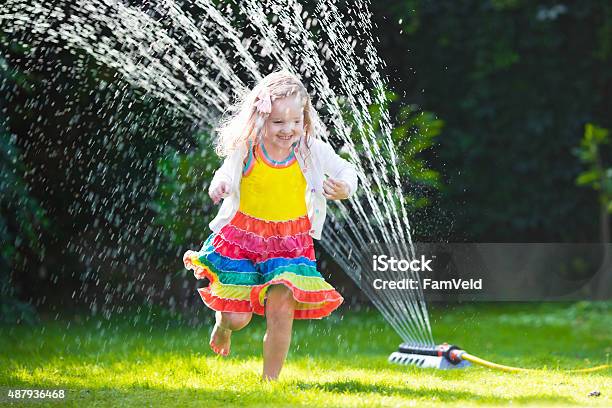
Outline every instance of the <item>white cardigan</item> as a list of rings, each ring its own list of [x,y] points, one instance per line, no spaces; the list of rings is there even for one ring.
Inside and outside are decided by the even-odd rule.
[[[308,216],[312,226],[309,234],[316,239],[320,239],[326,216],[326,199],[323,195],[323,182],[326,175],[346,182],[349,187],[349,197],[355,192],[358,184],[356,171],[354,165],[337,155],[329,144],[318,139],[309,139],[310,153],[302,140],[294,149],[294,153],[307,183],[305,199],[308,211]],[[225,181],[230,186],[231,192],[223,201],[216,217],[210,222],[209,226],[213,232],[217,232],[233,218],[239,208],[240,198],[240,186],[244,164],[242,164],[248,152],[247,146],[240,146],[225,159],[222,165],[215,173],[209,188],[209,192],[215,189],[221,181]]]

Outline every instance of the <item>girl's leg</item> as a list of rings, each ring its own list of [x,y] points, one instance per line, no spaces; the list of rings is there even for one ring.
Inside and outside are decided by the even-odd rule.
[[[210,345],[214,352],[220,355],[226,356],[230,353],[231,335],[232,331],[236,331],[242,329],[251,321],[252,313],[221,312],[217,311],[215,315],[216,319],[216,323],[211,334]]]
[[[263,372],[263,380],[274,380],[278,378],[290,345],[294,311],[295,307],[295,301],[291,292],[285,285],[273,285],[268,288],[267,299],[265,305],[265,311],[267,326],[266,333],[264,337],[263,354],[264,359]]]

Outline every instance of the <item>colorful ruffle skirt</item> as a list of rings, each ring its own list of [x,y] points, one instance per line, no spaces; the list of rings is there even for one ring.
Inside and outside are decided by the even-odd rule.
[[[306,215],[293,220],[278,222],[261,220],[238,211],[231,221],[218,232],[210,235],[200,251],[187,251],[183,258],[186,269],[192,269],[197,279],[208,279],[211,284],[198,290],[204,303],[213,310],[225,312],[252,312],[264,316],[266,293],[270,285],[282,284],[290,289],[296,302],[294,318],[299,319],[321,318],[327,316],[342,303],[343,297],[317,272],[313,240],[309,233],[311,225]]]

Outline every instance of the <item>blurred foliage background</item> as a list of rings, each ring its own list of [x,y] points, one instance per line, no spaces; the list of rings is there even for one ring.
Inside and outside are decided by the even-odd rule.
[[[462,242],[598,242],[609,225],[612,150],[606,131],[612,127],[612,4],[603,0],[569,3],[517,0],[460,1],[391,0],[371,3],[379,52],[386,65],[395,140],[401,151],[401,170],[416,240]],[[95,312],[138,297],[153,301],[161,299],[172,307],[187,307],[195,300],[193,278],[185,275],[180,257],[185,249],[197,247],[208,235],[207,225],[215,210],[206,194],[207,184],[219,161],[212,151],[208,129],[201,130],[160,102],[127,85],[111,68],[100,67],[85,54],[56,47],[32,49],[8,38],[0,27],[0,79],[5,91],[0,97],[0,254],[2,315],[24,320],[29,306],[47,306],[50,310],[84,302]],[[130,196],[117,194],[117,184],[133,186]],[[129,121],[128,129],[117,124]]]
[[[446,1],[403,1],[373,2],[374,16],[380,29],[381,55],[388,65],[391,88],[405,100],[437,115],[445,124],[439,143],[428,155],[430,165],[442,172],[446,189],[433,206],[443,212],[434,233],[455,242],[593,242],[599,239],[598,192],[576,186],[574,181],[584,167],[571,152],[580,142],[586,122],[608,129],[612,126],[612,5],[605,1],[572,2],[504,0],[446,2]],[[608,166],[612,165],[610,145],[601,150],[601,156]]]

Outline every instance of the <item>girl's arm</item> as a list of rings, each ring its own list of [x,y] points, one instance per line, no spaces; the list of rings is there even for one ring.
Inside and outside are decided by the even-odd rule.
[[[212,196],[215,191],[224,183],[229,191],[227,191],[228,195],[231,192],[231,188],[233,176],[232,171],[232,156],[227,156],[219,169],[217,169],[211,181],[209,186],[208,193]]]
[[[354,165],[338,155],[328,143],[321,142],[321,163],[323,166],[323,172],[333,179],[341,181],[348,185],[348,194],[347,198],[354,194],[357,189],[358,183],[357,173]]]

